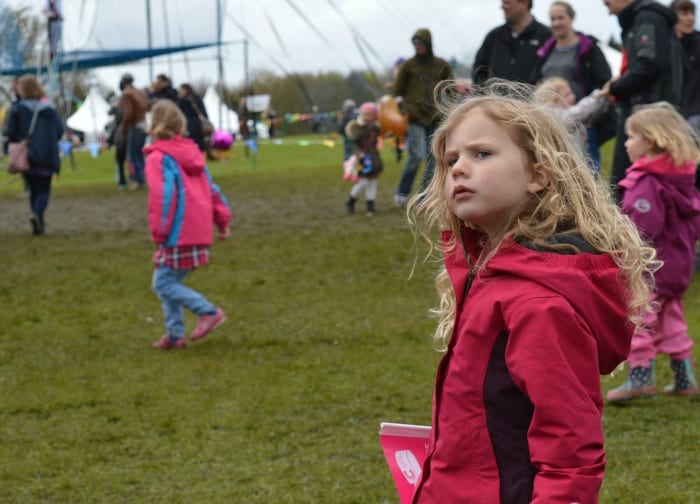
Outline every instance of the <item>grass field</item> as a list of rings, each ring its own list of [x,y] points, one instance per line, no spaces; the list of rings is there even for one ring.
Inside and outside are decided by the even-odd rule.
[[[428,424],[435,368],[439,358],[431,345],[434,265],[421,265],[409,280],[415,252],[404,216],[390,203],[401,169],[387,150],[375,217],[345,215],[343,204],[350,186],[340,179],[341,146],[308,145],[293,138],[280,145],[262,144],[254,165],[237,145],[228,163],[211,163],[211,170],[233,206],[232,239],[214,245],[211,265],[196,272],[189,282],[228,312],[231,320],[209,338],[180,352],[161,352],[149,345],[163,333],[161,307],[150,289],[152,245],[147,234],[144,192],[118,191],[113,180],[112,153],[103,153],[96,159],[78,153],[75,171],[65,162],[63,176],[56,182],[47,217],[47,236],[31,237],[26,198],[10,176],[0,174],[0,236],[5,267],[0,279],[0,445],[0,502],[17,503],[169,502],[244,503],[392,503],[399,502],[377,438],[380,421]],[[602,503],[692,503],[700,499],[697,448],[700,444],[699,401],[658,397],[621,407],[607,406],[604,417],[608,452],[608,469],[601,496]],[[700,282],[696,277],[685,302],[693,339],[700,340]],[[659,359],[659,383],[672,379],[664,357]],[[618,385],[625,376],[602,377],[604,389]],[[188,330],[196,318],[188,313]]]

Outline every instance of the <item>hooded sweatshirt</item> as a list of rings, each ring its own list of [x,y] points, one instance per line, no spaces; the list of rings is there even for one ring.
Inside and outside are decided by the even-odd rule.
[[[433,403],[433,421],[428,453],[413,501],[423,503],[592,503],[597,502],[605,465],[604,439],[601,419],[602,403],[599,376],[610,372],[628,355],[633,329],[626,316],[626,290],[612,256],[595,253],[583,243],[579,244],[587,252],[567,255],[549,251],[537,251],[506,239],[482,272],[472,279],[469,263],[475,263],[480,251],[480,233],[464,229],[465,250],[446,253],[445,262],[456,296],[455,329],[438,368]],[[442,238],[445,242],[452,236],[446,231]]]
[[[653,0],[635,0],[618,14],[618,21],[622,31],[623,54],[627,64],[621,76],[610,84],[610,93],[628,108],[635,105],[665,100],[675,105],[680,105],[684,67],[682,48],[674,30],[678,17],[672,10]]]
[[[668,155],[662,155],[652,158],[642,157],[627,169],[625,178],[619,183],[622,195],[621,210],[630,217],[644,236],[651,240],[657,251],[657,258],[665,263],[655,274],[655,284],[658,295],[667,298],[682,298],[689,286],[694,268],[695,260],[695,243],[700,237],[700,194],[694,185],[696,168],[692,162],[676,167]]]
[[[432,39],[430,31],[426,29],[418,29],[411,39],[417,38],[423,41],[428,49],[427,54],[419,55],[417,54],[403,63],[400,68],[393,89],[393,95],[403,97],[402,106],[403,110],[408,116],[408,122],[425,126],[436,126],[441,120],[434,102],[434,87],[442,81],[453,79],[452,68],[447,61],[434,55],[432,47]]]
[[[143,149],[147,157],[145,172],[149,189],[148,200],[148,215],[150,232],[153,241],[168,247],[196,245],[209,246],[213,240],[213,231],[214,223],[220,229],[224,229],[229,223],[231,216],[227,201],[206,170],[204,158],[194,142],[188,138],[178,136],[168,140],[157,140],[150,146]]]

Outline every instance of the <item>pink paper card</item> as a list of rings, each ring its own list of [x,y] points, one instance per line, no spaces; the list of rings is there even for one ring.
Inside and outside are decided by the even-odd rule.
[[[380,426],[380,440],[385,457],[388,464],[399,495],[401,504],[407,504],[411,502],[422,472],[422,466],[427,454],[431,427],[425,426],[382,422]]]

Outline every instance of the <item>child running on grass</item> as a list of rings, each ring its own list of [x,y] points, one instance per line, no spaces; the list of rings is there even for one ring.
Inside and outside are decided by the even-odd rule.
[[[230,234],[229,223],[231,216],[228,203],[206,169],[204,159],[196,144],[191,139],[182,137],[185,130],[186,120],[179,108],[170,100],[158,100],[152,108],[150,135],[154,138],[153,144],[143,150],[147,153],[146,176],[149,190],[148,199],[148,214],[151,236],[157,247],[153,260],[155,267],[152,283],[152,288],[161,301],[165,318],[166,334],[152,345],[163,350],[186,348],[183,306],[199,316],[198,324],[190,336],[190,341],[200,340],[227,320],[225,313],[201,294],[181,284],[195,268],[208,263],[215,224],[218,229],[218,238],[224,241]]]
[[[693,272],[695,243],[700,236],[700,195],[694,185],[697,164],[700,160],[697,137],[688,122],[667,103],[661,102],[640,109],[627,119],[625,127],[628,136],[625,147],[633,164],[627,169],[625,178],[618,184],[622,195],[622,211],[629,215],[639,229],[654,245],[664,265],[655,275],[656,287],[654,298],[657,310],[647,315],[644,326],[635,332],[628,361],[630,375],[624,384],[608,392],[608,401],[618,401],[656,394],[654,363],[657,353],[669,354],[674,383],[664,388],[665,393],[680,396],[696,395],[699,391],[691,359],[692,340],[689,336],[683,309],[682,299],[690,284]]]
[[[422,503],[473,502],[597,502],[605,467],[600,375],[612,372],[627,356],[634,326],[648,306],[649,287],[645,278],[656,265],[654,250],[643,243],[636,229],[611,200],[608,189],[597,182],[581,151],[551,108],[534,103],[527,87],[495,81],[449,109],[431,141],[438,167],[429,186],[410,200],[407,213],[415,233],[444,255],[444,266],[435,280],[440,298],[435,343],[445,352],[437,371],[429,449],[413,500]]]
[[[347,173],[357,173],[350,177],[356,181],[350,192],[346,205],[347,212],[353,215],[358,197],[364,192],[366,203],[366,211],[368,216],[372,216],[375,211],[375,202],[377,194],[378,178],[383,169],[383,164],[377,147],[377,143],[381,128],[377,122],[378,114],[378,107],[373,102],[364,102],[359,109],[359,116],[348,123],[346,127],[346,134],[350,143],[352,154],[344,164]]]

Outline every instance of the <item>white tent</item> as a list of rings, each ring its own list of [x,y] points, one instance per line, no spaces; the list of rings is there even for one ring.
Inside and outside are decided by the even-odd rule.
[[[110,107],[106,100],[100,94],[96,87],[91,87],[83,103],[77,111],[67,119],[67,126],[71,129],[78,131],[83,132],[87,138],[92,138],[97,139],[105,134],[105,128],[112,118],[109,114]]]
[[[234,134],[238,133],[239,129],[239,123],[238,114],[223,104],[213,86],[209,86],[203,98],[208,117],[216,129],[227,131]]]

